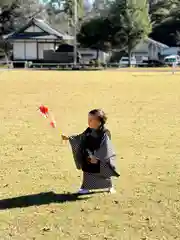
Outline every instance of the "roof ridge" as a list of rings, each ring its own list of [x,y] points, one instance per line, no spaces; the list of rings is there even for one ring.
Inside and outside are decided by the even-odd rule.
[[[55,33],[53,34],[59,34],[59,33],[63,35],[69,35],[64,32],[65,31],[60,31],[55,28],[52,26],[51,25],[51,24],[46,21],[42,19],[35,18],[33,19],[37,22],[43,23],[45,25]],[[70,34],[69,36],[71,36]]]

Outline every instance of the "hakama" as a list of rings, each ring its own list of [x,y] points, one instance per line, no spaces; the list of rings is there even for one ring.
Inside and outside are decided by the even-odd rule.
[[[112,186],[112,182],[111,177],[115,176],[116,177],[120,177],[119,173],[117,173],[115,165],[115,157],[116,155],[113,149],[113,147],[110,139],[107,133],[106,132],[104,133],[99,146],[98,149],[95,149],[92,154],[98,160],[98,164],[88,164],[87,162],[87,158],[84,154],[83,144],[82,144],[86,137],[86,130],[84,133],[70,137],[69,140],[72,150],[73,156],[76,166],[76,168],[83,171],[83,180],[81,188],[84,189],[90,190],[101,189],[111,188]],[[85,149],[88,153],[90,152],[89,149]],[[92,140],[92,144],[93,146],[93,142]]]

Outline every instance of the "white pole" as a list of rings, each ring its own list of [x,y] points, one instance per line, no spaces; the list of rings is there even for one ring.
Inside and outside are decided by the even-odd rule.
[[[172,67],[172,74],[175,74],[176,64],[176,62],[173,62]]]
[[[77,64],[77,36],[76,38],[77,32],[77,0],[74,0],[74,66],[78,65]]]

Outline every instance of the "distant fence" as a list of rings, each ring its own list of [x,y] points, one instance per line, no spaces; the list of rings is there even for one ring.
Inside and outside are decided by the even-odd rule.
[[[57,68],[62,67],[71,67],[75,64],[71,63],[35,63],[28,61],[0,61],[0,67],[11,68],[9,69],[17,67],[24,68],[41,68],[45,67],[49,68],[53,67]]]
[[[0,61],[0,66],[3,67],[3,66],[7,68],[13,68],[17,66],[15,65],[23,66],[20,68],[43,68],[45,67],[50,68],[54,68],[52,67],[58,68],[73,67],[74,65],[74,63],[46,63],[48,62],[44,63],[43,62],[41,63],[37,63],[29,61]],[[77,65],[78,67],[78,64]]]
[[[71,63],[46,63],[48,62],[44,63],[43,62],[39,63],[27,61],[0,61],[0,68],[5,68],[9,69],[18,68],[23,68],[28,69],[26,68],[35,69],[57,69],[66,69],[64,70],[71,69],[79,69],[88,68],[103,69],[108,67],[108,65],[104,64],[96,65],[98,66],[91,64],[76,64],[76,66],[73,62]]]
[[[96,65],[92,64],[82,64],[80,63],[75,65],[74,63],[46,63],[40,62],[42,63],[37,63],[29,61],[0,61],[0,70],[7,69],[21,68],[22,69],[29,69],[56,70],[100,70],[113,68],[117,68],[122,69],[122,68],[126,68],[128,67],[123,67],[118,64],[120,63],[112,63]],[[179,66],[173,66],[169,69],[168,67],[166,71],[175,72],[179,72],[180,70]],[[137,69],[138,72],[138,68],[147,67],[150,69],[152,68],[150,67],[149,67],[145,64],[140,63],[142,64],[141,65],[137,65],[134,67],[130,69]],[[156,67],[157,69],[159,68],[157,67]]]
[[[10,69],[16,68],[20,68],[43,69],[66,69],[64,70],[71,69],[87,69],[85,68],[92,69],[97,69],[116,68],[123,68],[123,66],[120,66],[119,63],[115,63],[99,64],[93,64],[91,63],[87,64],[83,63],[79,63],[75,65],[72,61],[72,63],[50,63],[44,62],[39,63],[27,61],[0,61],[0,65],[1,69],[2,67]],[[139,65],[135,66],[138,67],[138,66]],[[20,66],[15,66],[18,65]]]

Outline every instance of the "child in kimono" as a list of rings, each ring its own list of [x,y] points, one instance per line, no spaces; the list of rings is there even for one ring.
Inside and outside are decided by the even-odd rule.
[[[105,113],[100,109],[95,109],[90,111],[88,115],[88,123],[89,127],[81,134],[72,136],[68,136],[62,135],[62,140],[69,140],[72,150],[73,156],[76,164],[76,168],[83,171],[83,181],[80,189],[78,193],[81,194],[88,194],[89,190],[102,189],[107,191],[111,193],[115,193],[115,189],[113,187],[111,177],[117,177],[121,176],[116,172],[115,163],[115,153],[112,146],[110,132],[105,128],[105,124],[107,120]]]

